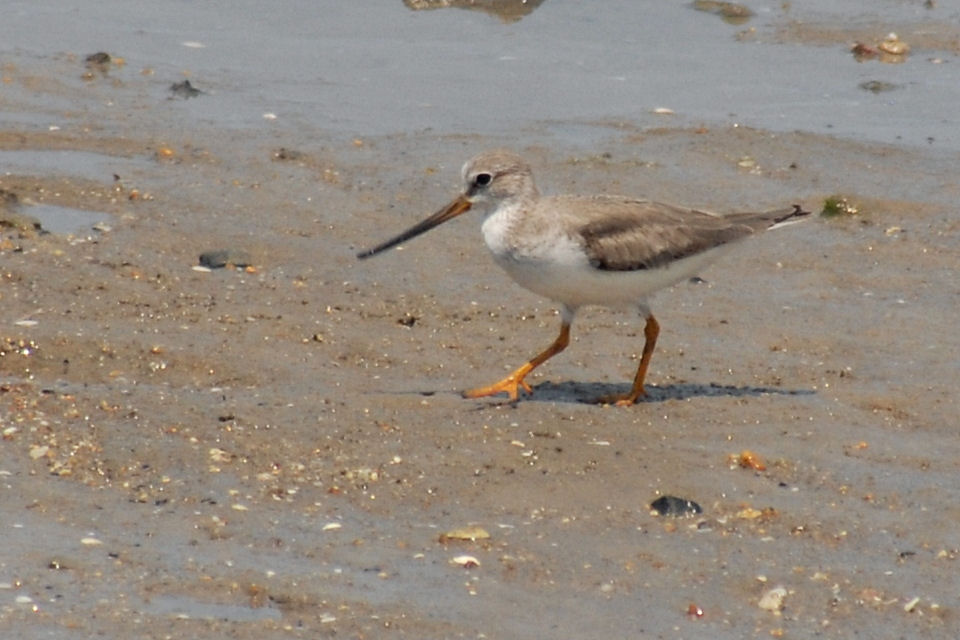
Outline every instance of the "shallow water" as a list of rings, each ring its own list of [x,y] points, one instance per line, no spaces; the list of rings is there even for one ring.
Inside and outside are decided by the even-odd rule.
[[[94,226],[100,224],[106,224],[112,218],[107,214],[99,212],[87,211],[76,208],[42,204],[24,208],[23,212],[39,221],[43,229],[52,233],[69,234],[78,234],[83,232],[92,231]]]
[[[124,173],[134,167],[142,168],[146,166],[146,162],[128,158],[122,158],[94,152],[71,150],[2,150],[0,154],[0,165],[5,173],[21,173],[28,174],[35,173],[66,176],[104,182],[109,182],[116,173]]]
[[[918,23],[948,22],[957,12],[946,3],[928,11],[915,2],[890,2],[868,9],[858,3],[752,3],[756,16],[745,25],[729,25],[713,14],[693,10],[688,3],[607,2],[602,8],[574,1],[550,0],[517,22],[505,22],[485,13],[459,10],[411,11],[400,2],[287,2],[268,12],[257,1],[154,4],[107,1],[94,4],[8,2],[0,32],[6,49],[24,57],[105,51],[124,58],[131,69],[152,69],[152,93],[155,98],[185,74],[208,95],[177,108],[175,116],[228,128],[302,130],[316,127],[342,136],[365,136],[429,130],[439,133],[543,134],[576,144],[591,144],[621,122],[638,127],[734,123],[777,131],[801,130],[869,141],[935,146],[950,150],[960,150],[960,82],[953,52],[917,47],[904,64],[858,63],[846,50],[850,43],[778,43],[778,32],[797,22],[835,28],[862,25],[880,38]],[[857,86],[870,79],[891,82],[902,88],[878,95]],[[660,106],[674,110],[674,117],[651,114]],[[740,41],[737,34],[755,28]],[[944,65],[928,61],[946,57]]]

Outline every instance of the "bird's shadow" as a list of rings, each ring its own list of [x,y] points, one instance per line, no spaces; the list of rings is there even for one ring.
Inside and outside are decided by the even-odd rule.
[[[521,393],[516,401],[507,400],[504,394],[478,399],[477,410],[487,406],[509,406],[524,402],[540,402],[602,405],[600,399],[607,397],[625,394],[630,391],[631,386],[627,384],[603,383],[590,383],[566,381],[561,383],[545,382],[533,387],[533,393]],[[683,400],[698,397],[760,397],[765,395],[802,396],[815,395],[815,391],[807,389],[789,389],[774,387],[722,385],[715,383],[704,384],[686,383],[679,383],[665,386],[645,385],[646,394],[640,398],[637,404],[649,404],[663,402],[669,400]],[[411,394],[424,396],[445,395],[445,390],[411,390],[394,392],[402,395]]]
[[[766,395],[778,395],[799,396],[814,395],[815,391],[804,389],[788,389],[776,387],[742,386],[715,384],[678,383],[664,386],[645,385],[646,394],[639,400],[637,404],[657,403],[669,400],[682,400],[698,397],[758,397]],[[558,383],[544,382],[534,387],[532,394],[522,394],[516,402],[554,402],[596,404],[600,398],[626,393],[630,391],[630,384],[567,382]],[[501,404],[512,404],[505,399]]]

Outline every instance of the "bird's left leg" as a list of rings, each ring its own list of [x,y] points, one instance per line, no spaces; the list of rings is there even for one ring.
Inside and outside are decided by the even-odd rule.
[[[659,324],[652,313],[648,313],[644,330],[645,342],[640,362],[630,391],[625,394],[616,394],[598,399],[600,404],[614,404],[618,406],[630,406],[636,403],[639,398],[645,394],[644,381],[659,333]]]

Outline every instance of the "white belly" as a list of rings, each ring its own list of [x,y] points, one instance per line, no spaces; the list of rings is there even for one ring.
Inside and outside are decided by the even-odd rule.
[[[657,291],[695,275],[721,255],[728,245],[671,262],[662,268],[627,271],[607,271],[593,268],[583,255],[580,260],[550,259],[551,255],[533,259],[515,259],[507,255],[494,255],[496,262],[522,287],[574,309],[586,305],[593,305],[613,307],[645,306],[646,298]]]

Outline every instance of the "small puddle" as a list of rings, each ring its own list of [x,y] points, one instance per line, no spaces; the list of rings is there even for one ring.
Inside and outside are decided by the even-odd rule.
[[[78,209],[74,208],[43,204],[25,206],[19,211],[24,215],[39,221],[43,230],[57,234],[79,234],[93,229],[94,225],[108,223],[112,219],[111,215],[103,212]]]
[[[148,167],[148,162],[142,158],[130,158],[86,151],[66,150],[2,150],[0,154],[0,165],[6,173],[24,173],[46,175],[64,175],[78,177],[95,181],[112,182],[114,174],[128,174],[132,167]]]
[[[155,615],[172,615],[180,618],[225,620],[233,622],[253,622],[265,620],[278,620],[282,617],[280,611],[267,607],[256,608],[229,604],[207,603],[183,596],[165,595],[151,598],[144,608],[145,612]]]

